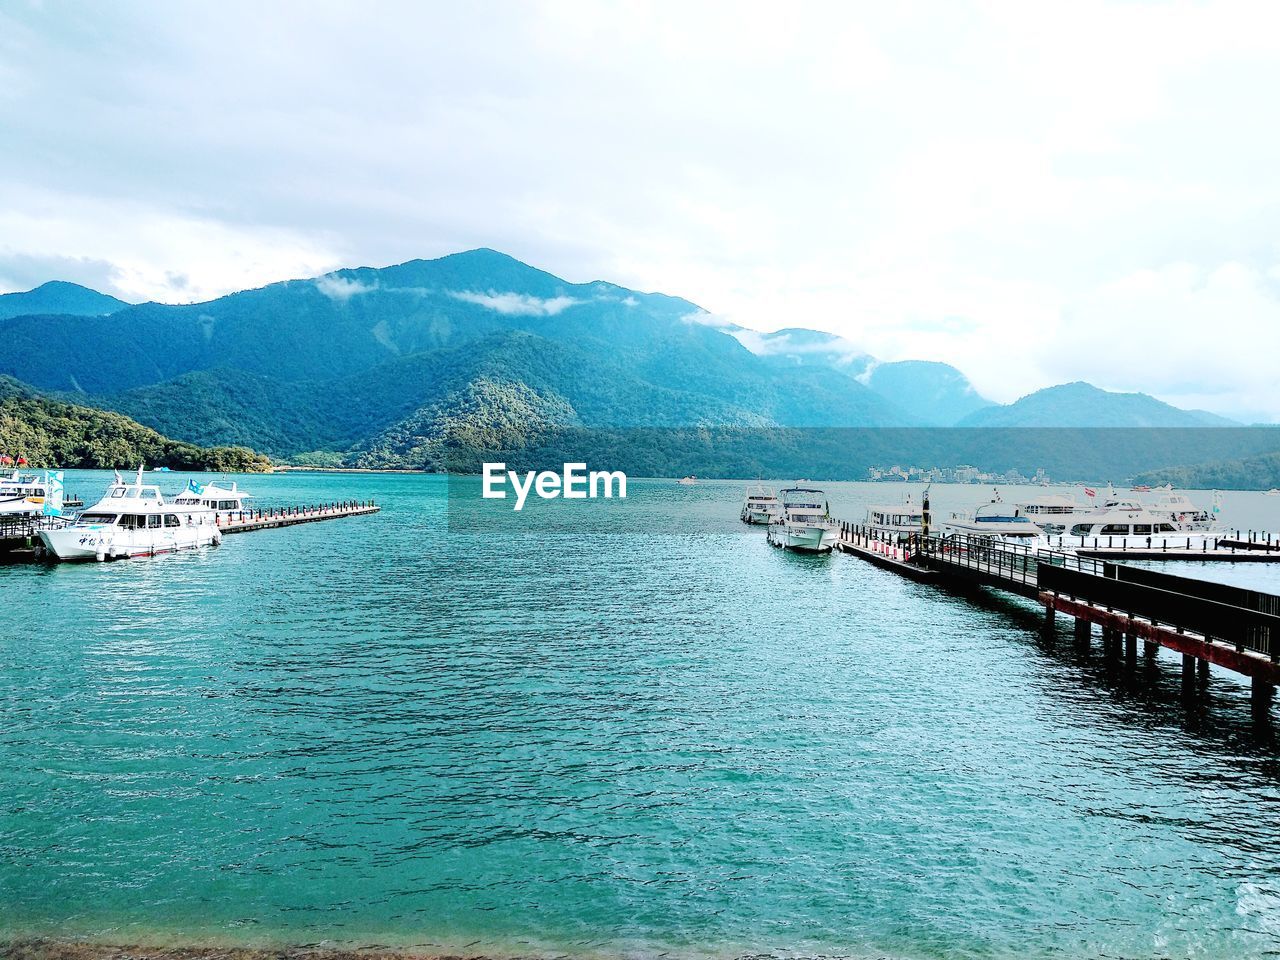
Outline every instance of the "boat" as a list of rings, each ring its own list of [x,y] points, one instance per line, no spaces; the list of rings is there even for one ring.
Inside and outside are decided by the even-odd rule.
[[[677,482],[680,485],[694,485],[698,482],[696,476],[690,475],[679,479]]]
[[[101,499],[72,522],[59,527],[39,530],[41,553],[48,558],[64,561],[104,560],[157,555],[219,544],[222,537],[214,511],[202,505],[166,503],[157,486],[144,484],[141,466],[133,483],[124,483],[118,474]]]
[[[831,552],[837,540],[837,525],[830,515],[821,489],[797,486],[781,490],[782,515],[768,524],[767,539],[772,546],[798,551],[821,553]]]
[[[889,538],[904,541],[923,532],[923,511],[921,506],[915,503],[913,496],[909,494],[898,504],[868,506],[864,525],[882,534],[887,534]]]
[[[1169,549],[1196,550],[1213,549],[1216,538],[1211,532],[1180,529],[1170,518],[1152,513],[1141,502],[1134,500],[1115,500],[1107,503],[1101,509],[1079,516],[1066,533],[1050,538],[1049,545],[1055,548],[1072,549],[1092,548],[1096,549],[1163,550]]]
[[[973,511],[953,512],[943,526],[948,533],[980,537],[1002,542],[1031,546],[1044,537],[1044,531],[1015,505],[1004,503],[997,490],[991,501],[978,507]]]
[[[1092,508],[1085,508],[1072,497],[1058,494],[1049,494],[1014,503],[1014,506],[1019,515],[1027,517],[1047,534],[1055,535],[1065,533],[1074,517]]]
[[[0,516],[60,515],[63,505],[63,477],[62,472],[38,474],[30,473],[24,474],[16,470],[6,477],[0,477]]]
[[[202,485],[192,479],[183,491],[173,498],[172,503],[176,506],[202,507],[223,514],[238,512],[247,509],[243,501],[252,495],[238,489],[237,483],[233,481],[228,486],[213,482]]]
[[[742,522],[753,525],[767,525],[782,516],[782,506],[773,490],[763,485],[753,485],[746,489],[740,516]]]
[[[1272,488],[1263,495],[1267,496],[1280,496],[1280,489]]]
[[[1139,484],[1130,487],[1130,492],[1152,492],[1152,486]]]
[[[1151,503],[1146,505],[1146,509],[1157,518],[1171,522],[1180,531],[1206,531],[1214,529],[1217,525],[1215,515],[1220,506],[1216,493],[1213,512],[1196,506],[1186,495],[1175,491],[1169,485],[1158,488],[1159,496]]]

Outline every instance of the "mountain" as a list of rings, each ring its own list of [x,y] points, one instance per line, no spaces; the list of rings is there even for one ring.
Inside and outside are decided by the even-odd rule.
[[[210,449],[174,440],[119,414],[56,401],[39,395],[29,387],[9,377],[0,377],[0,452],[25,459],[34,467],[133,468],[142,463],[179,469],[230,471],[262,471],[270,468],[269,461],[247,449],[227,447]]]
[[[1073,382],[1036,391],[1007,406],[993,406],[980,409],[961,419],[956,425],[966,427],[1211,427],[1240,426],[1234,422],[1207,412],[1182,410],[1144,394],[1108,392],[1084,382]]]
[[[193,305],[146,304],[124,308],[108,318],[72,316],[15,317],[0,322],[0,371],[62,396],[126,413],[149,425],[201,443],[242,443],[285,456],[309,451],[360,449],[417,412],[486,380],[556,397],[572,407],[583,426],[819,426],[912,424],[915,420],[862,384],[834,369],[783,369],[745,348],[734,336],[698,321],[703,312],[689,301],[600,282],[572,284],[492,250],[482,249],[429,261],[418,260],[390,267],[341,270],[316,279],[287,281]]]
[[[900,361],[873,365],[864,380],[873,391],[923,423],[936,426],[952,426],[967,416],[994,405],[980,395],[965,376],[956,368],[944,363],[927,361]]]
[[[1256,456],[1230,459],[1150,471],[1135,478],[1136,482],[1154,486],[1168,483],[1181,489],[1213,489],[1268,490],[1280,488],[1280,452],[1272,452]]]
[[[53,314],[80,316],[102,316],[111,314],[128,306],[126,302],[77,284],[63,281],[51,281],[29,291],[0,294],[0,320],[21,316]]]

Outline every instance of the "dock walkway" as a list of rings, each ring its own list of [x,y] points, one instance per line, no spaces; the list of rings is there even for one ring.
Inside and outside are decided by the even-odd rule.
[[[1149,656],[1160,646],[1182,655],[1184,680],[1206,672],[1209,662],[1250,678],[1256,706],[1268,707],[1280,682],[1280,596],[1122,564],[1099,558],[1004,544],[985,538],[958,535],[914,537],[894,546],[886,564],[883,546],[867,546],[881,539],[854,525],[841,525],[841,549],[861,555],[874,554],[878,565],[920,579],[905,570],[913,567],[929,571],[940,586],[984,586],[1032,599],[1044,607],[1050,624],[1059,613],[1074,617],[1077,637],[1088,637],[1094,625],[1100,626],[1105,644],[1124,642],[1130,656],[1136,656],[1137,640],[1142,639]]]

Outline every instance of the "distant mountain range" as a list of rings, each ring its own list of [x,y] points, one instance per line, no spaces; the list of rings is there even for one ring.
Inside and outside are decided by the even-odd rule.
[[[457,423],[466,423],[469,437],[517,424],[524,418],[571,427],[639,427],[1188,426],[1229,425],[1223,417],[1177,409],[1145,395],[1110,393],[1082,383],[1047,388],[1004,407],[982,398],[960,371],[942,362],[880,362],[837,336],[798,328],[762,334],[716,323],[694,303],[671,296],[634,291],[606,282],[572,284],[493,250],[481,249],[432,260],[337,271],[315,279],[287,281],[191,305],[129,304],[73,284],[53,282],[25,293],[0,296],[0,371],[49,395],[123,413],[168,435],[203,445],[243,444],[285,458],[317,452],[351,462],[411,464]]]

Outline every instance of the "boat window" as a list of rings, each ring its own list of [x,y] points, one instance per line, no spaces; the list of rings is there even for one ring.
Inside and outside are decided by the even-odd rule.
[[[1176,532],[1174,526],[1169,523],[1162,523],[1158,525],[1158,532],[1163,533],[1169,533]]]
[[[1071,536],[1086,536],[1090,534],[1092,529],[1092,524],[1076,524],[1071,529]]]
[[[231,500],[223,500],[218,502],[218,509],[223,510],[231,510],[236,508],[236,502]]]
[[[1134,524],[1132,530],[1135,535],[1147,535],[1153,533],[1153,526],[1150,524]]]
[[[119,498],[123,497],[125,493],[125,489],[122,487],[118,487],[113,489],[111,493],[111,498]]]
[[[1129,532],[1129,524],[1104,524],[1100,532],[1102,536],[1113,535],[1127,535]]]
[[[83,523],[112,525],[116,520],[116,515],[112,514],[98,513],[85,513],[80,516],[79,522]]]
[[[166,514],[164,517],[164,523],[165,527],[177,527],[181,526],[179,519],[176,515],[170,514]]]
[[[160,515],[156,514],[152,514],[146,516],[147,526],[150,529],[156,529],[160,528],[162,523]]]
[[[31,495],[39,497],[45,496],[45,490],[42,488],[34,488]]]

